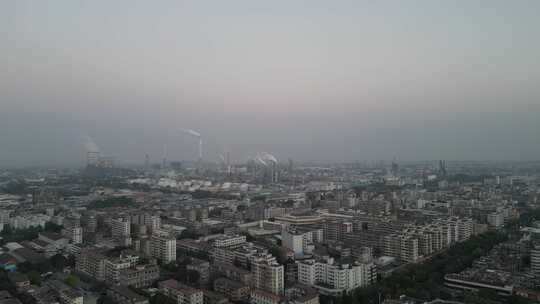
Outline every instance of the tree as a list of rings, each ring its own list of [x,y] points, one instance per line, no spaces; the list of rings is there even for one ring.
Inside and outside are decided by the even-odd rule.
[[[187,283],[196,284],[198,283],[200,278],[200,274],[196,271],[191,269],[188,269],[186,275]]]
[[[9,235],[13,233],[13,230],[10,225],[5,225],[3,229],[0,233],[0,235]]]
[[[103,295],[98,298],[96,303],[99,304],[116,304],[116,301],[115,301],[111,298],[109,296]]]
[[[9,280],[8,275],[6,271],[2,269],[0,269],[0,290],[6,290],[10,292],[11,294],[15,294],[16,292],[16,288],[14,284]]]
[[[239,268],[242,268],[242,265],[240,261],[236,258],[233,260],[233,265]]]
[[[52,222],[48,222],[45,224],[44,231],[51,232],[60,233],[63,227],[62,225],[58,225]]]
[[[41,285],[41,277],[40,273],[34,270],[33,270],[27,273],[27,275],[29,280],[31,284],[36,285]]]
[[[187,270],[185,265],[182,265],[178,267],[175,273],[174,277],[176,280],[184,282],[187,281]]]
[[[76,287],[77,286],[79,282],[79,278],[77,276],[73,275],[69,275],[65,280],[65,283],[72,287]]]
[[[50,264],[57,270],[63,270],[67,265],[68,267],[68,259],[66,259],[63,255],[59,254],[56,254],[49,259]]]
[[[275,246],[271,246],[269,249],[269,251],[272,255],[276,257],[277,261],[281,264],[284,264],[286,261],[286,255],[284,251],[281,247]]]
[[[177,238],[180,239],[196,239],[203,235],[191,229],[187,229],[183,231],[182,231],[181,235]]]
[[[112,197],[114,198],[109,198],[92,202],[88,207],[88,209],[99,209],[117,207],[126,207],[134,205],[134,202],[132,198],[126,197]]]
[[[18,270],[19,271],[23,273],[29,272],[33,270],[32,264],[30,262],[26,261],[21,263],[20,262],[17,266]]]
[[[149,303],[152,304],[174,304],[176,303],[173,299],[166,296],[158,292],[152,297],[150,299]]]

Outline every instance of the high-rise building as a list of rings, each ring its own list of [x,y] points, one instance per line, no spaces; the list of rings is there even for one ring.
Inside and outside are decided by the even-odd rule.
[[[258,254],[252,258],[251,264],[251,270],[253,277],[253,288],[267,291],[277,295],[282,295],[284,291],[284,266],[279,264],[271,254]]]
[[[176,261],[176,238],[172,236],[167,232],[159,230],[154,231],[151,237],[151,248],[152,256],[159,260],[163,263],[168,263]]]
[[[90,167],[96,167],[99,165],[100,153],[98,152],[90,151],[92,152],[87,152],[87,166]]]
[[[535,275],[540,276],[540,246],[538,245],[537,245],[533,247],[530,252],[530,256],[531,262],[530,261],[532,271]]]
[[[345,235],[351,233],[353,230],[353,224],[350,222],[346,222],[338,220],[327,220],[323,225],[324,232],[324,236],[326,241],[341,241]]]
[[[87,233],[93,233],[97,231],[98,223],[97,219],[95,215],[90,213],[91,214],[85,214],[81,219],[81,223],[84,228],[84,232]]]
[[[130,238],[131,233],[131,226],[129,218],[119,218],[115,219],[111,219],[111,234],[113,238],[117,241],[119,246],[131,246],[132,239]]]
[[[416,262],[419,256],[418,251],[418,239],[410,235],[404,234],[391,234],[384,237],[384,255],[391,256],[396,258],[404,262]]]
[[[284,229],[282,232],[282,246],[294,252],[295,256],[301,256],[305,253],[312,250],[314,240],[313,235],[313,231],[301,232],[289,229]]]
[[[130,225],[130,220],[125,218],[118,218],[116,219],[111,219],[111,233],[114,238],[129,237],[131,232]]]
[[[161,228],[161,219],[159,215],[155,215],[145,212],[141,212],[143,213],[137,213],[131,214],[130,219],[131,224],[140,225],[146,226],[146,230],[150,232],[158,230]]]
[[[399,166],[396,160],[396,158],[394,158],[391,165],[391,172],[393,176],[398,176],[399,172]]]
[[[76,256],[76,270],[81,272],[99,281],[105,280],[105,275],[106,271],[105,268],[105,264],[107,260],[106,256],[99,252],[94,250],[85,250]]]
[[[81,226],[80,219],[80,217],[74,215],[70,215],[64,219],[64,227],[62,230],[62,235],[66,237],[67,238],[69,238],[72,244],[81,244],[83,241],[83,230]]]
[[[491,226],[497,228],[499,228],[503,226],[504,224],[504,214],[501,212],[493,212],[487,215],[487,223]]]

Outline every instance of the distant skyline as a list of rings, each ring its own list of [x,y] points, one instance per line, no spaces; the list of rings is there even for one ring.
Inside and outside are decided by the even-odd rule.
[[[193,129],[202,134],[205,160],[217,161],[219,154],[229,150],[232,160],[239,161],[260,152],[270,152],[279,159],[349,161],[392,160],[409,161],[442,159],[460,160],[515,161],[540,160],[540,2],[536,1],[324,1],[206,1],[40,1],[8,0],[0,2],[0,166],[85,165],[85,140],[91,136],[104,154],[116,157],[119,163],[144,163],[146,154],[159,163],[166,143],[169,160],[196,160],[199,146],[194,139],[181,133],[181,129]]]

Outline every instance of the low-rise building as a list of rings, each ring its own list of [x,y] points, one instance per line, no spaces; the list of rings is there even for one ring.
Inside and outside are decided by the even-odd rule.
[[[222,275],[231,280],[240,282],[246,285],[252,285],[252,275],[250,271],[237,267],[233,265],[221,263],[213,263],[211,269],[212,267],[212,273],[218,274]]]
[[[190,287],[180,283],[175,280],[172,279],[164,281],[158,283],[159,290],[166,296],[174,300],[178,304],[203,304],[204,302],[203,292],[201,290]]]
[[[225,294],[231,301],[235,302],[245,300],[249,298],[250,294],[250,288],[249,286],[239,282],[224,278],[219,278],[214,281],[214,290],[221,293]]]
[[[149,264],[145,265],[137,265],[133,267],[121,270],[119,274],[119,285],[132,286],[136,288],[143,288],[152,285],[155,281],[159,279],[160,272],[159,271],[159,266],[155,264]]]
[[[208,284],[210,277],[210,263],[207,261],[195,258],[191,258],[191,263],[186,266],[186,269],[196,271],[199,275],[199,279],[198,283],[203,285]]]
[[[284,302],[284,298],[283,297],[266,291],[255,289],[251,290],[250,297],[250,302],[254,304],[279,304]]]
[[[233,247],[237,246],[246,242],[246,236],[244,235],[232,234],[226,234],[219,237],[214,240],[213,246],[218,248],[222,248],[227,247],[225,248]]]
[[[63,289],[58,291],[58,293],[59,299],[61,304],[83,304],[83,295],[79,292],[72,289]]]
[[[107,295],[117,303],[120,304],[148,304],[149,302],[147,298],[134,292],[127,287],[123,286],[112,286],[107,291]]]
[[[203,292],[204,304],[227,304],[229,303],[228,298],[224,295],[220,293],[207,290],[203,290]]]

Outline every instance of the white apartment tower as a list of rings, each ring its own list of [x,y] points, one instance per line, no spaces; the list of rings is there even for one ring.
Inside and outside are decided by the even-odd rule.
[[[164,263],[168,263],[172,262],[176,260],[176,239],[167,232],[158,230],[152,234],[151,241],[151,248],[152,256],[159,260],[160,260]]]

